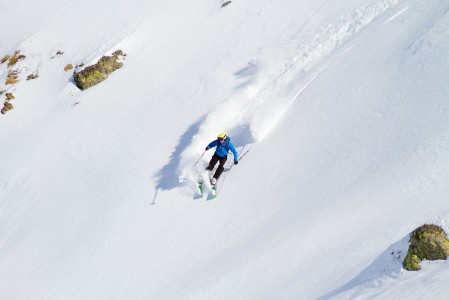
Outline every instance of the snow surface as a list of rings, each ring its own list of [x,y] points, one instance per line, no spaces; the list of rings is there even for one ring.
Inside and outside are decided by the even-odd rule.
[[[14,93],[14,109],[0,116],[0,299],[443,299],[447,299],[448,261],[425,262],[420,272],[407,272],[401,268],[411,230],[426,222],[435,222],[449,228],[449,2],[441,0],[365,0],[305,1],[235,0],[224,8],[219,8],[219,1],[102,1],[68,0],[20,1],[4,0],[0,2],[0,58],[19,49],[27,58],[12,68],[20,70],[20,83],[4,86],[7,73],[6,64],[0,65],[0,90]],[[219,131],[226,131],[241,154],[252,149],[243,159],[220,178],[219,197],[213,201],[194,196],[193,165]],[[63,70],[68,63],[89,65],[118,49],[125,51],[124,67],[97,86],[84,91],[77,89],[69,72]],[[208,151],[199,164],[204,167],[214,151]],[[27,75],[38,72],[39,78],[26,82]],[[183,184],[177,180],[181,174],[188,178]]]

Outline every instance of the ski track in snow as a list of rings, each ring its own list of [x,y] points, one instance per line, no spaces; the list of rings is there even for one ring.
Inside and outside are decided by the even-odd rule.
[[[350,15],[342,18],[326,26],[317,32],[306,35],[304,39],[295,40],[295,36],[289,37],[291,42],[286,46],[293,49],[294,55],[288,60],[282,63],[280,68],[264,81],[254,83],[217,107],[206,115],[203,120],[196,123],[194,133],[190,128],[184,135],[191,137],[189,144],[182,138],[183,142],[179,146],[183,148],[182,154],[178,146],[172,156],[168,166],[163,168],[173,170],[175,164],[179,177],[186,178],[192,177],[192,166],[201,154],[199,149],[203,149],[215,136],[219,132],[223,131],[227,132],[235,146],[240,149],[244,146],[261,140],[275,125],[282,115],[312,81],[326,68],[324,61],[341,48],[376,18],[382,15],[390,8],[397,4],[400,0],[382,0],[359,8]],[[245,74],[258,69],[257,63],[251,62],[248,67],[242,68]],[[174,188],[177,184],[166,184],[160,179],[157,188],[168,189]],[[209,151],[203,159],[209,159],[213,151]],[[157,174],[166,174],[162,170]],[[241,75],[240,70],[236,75]]]
[[[408,6],[402,9],[397,13],[386,21],[384,24],[387,24],[401,15],[405,12],[411,7]]]

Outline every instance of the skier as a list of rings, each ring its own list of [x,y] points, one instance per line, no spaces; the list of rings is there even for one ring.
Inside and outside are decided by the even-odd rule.
[[[231,151],[234,157],[234,164],[237,165],[238,163],[238,154],[230,140],[230,138],[226,136],[226,133],[220,132],[216,140],[212,141],[205,149],[206,151],[214,147],[216,147],[215,153],[212,157],[206,170],[212,171],[217,162],[220,163],[214,175],[211,179],[211,185],[215,185],[217,181],[224,169],[224,165],[227,159],[228,152]]]

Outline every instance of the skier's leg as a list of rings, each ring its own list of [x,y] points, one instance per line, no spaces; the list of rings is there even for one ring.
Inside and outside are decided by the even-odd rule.
[[[219,157],[215,154],[214,154],[211,159],[209,163],[208,167],[206,167],[206,170],[212,171],[219,159]]]
[[[218,179],[224,170],[224,165],[227,159],[227,156],[223,156],[225,157],[219,158],[219,161],[220,163],[213,177],[216,179]]]

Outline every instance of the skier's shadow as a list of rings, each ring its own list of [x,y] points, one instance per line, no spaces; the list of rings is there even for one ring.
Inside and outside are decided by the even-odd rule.
[[[184,134],[180,137],[179,142],[175,149],[170,156],[169,162],[160,170],[155,174],[156,181],[155,190],[171,190],[180,186],[179,181],[176,175],[182,152],[191,144],[191,140],[198,132],[206,117],[206,115],[202,117],[195,123],[190,126]],[[230,129],[227,135],[232,138],[231,140],[235,147],[244,150],[246,145],[253,143],[255,142],[251,134],[249,125],[247,124]],[[198,167],[201,169],[206,169],[199,167],[202,165],[201,161]],[[192,190],[196,190],[196,187],[192,186]],[[229,167],[232,168],[232,159]]]
[[[161,170],[156,173],[156,184],[155,188],[162,190],[170,190],[175,188],[179,186],[179,182],[176,175],[181,155],[184,149],[190,144],[192,139],[198,132],[201,125],[207,116],[203,116],[195,123],[190,126],[184,134],[180,137],[179,142],[175,149],[172,153],[168,164],[164,166]]]

